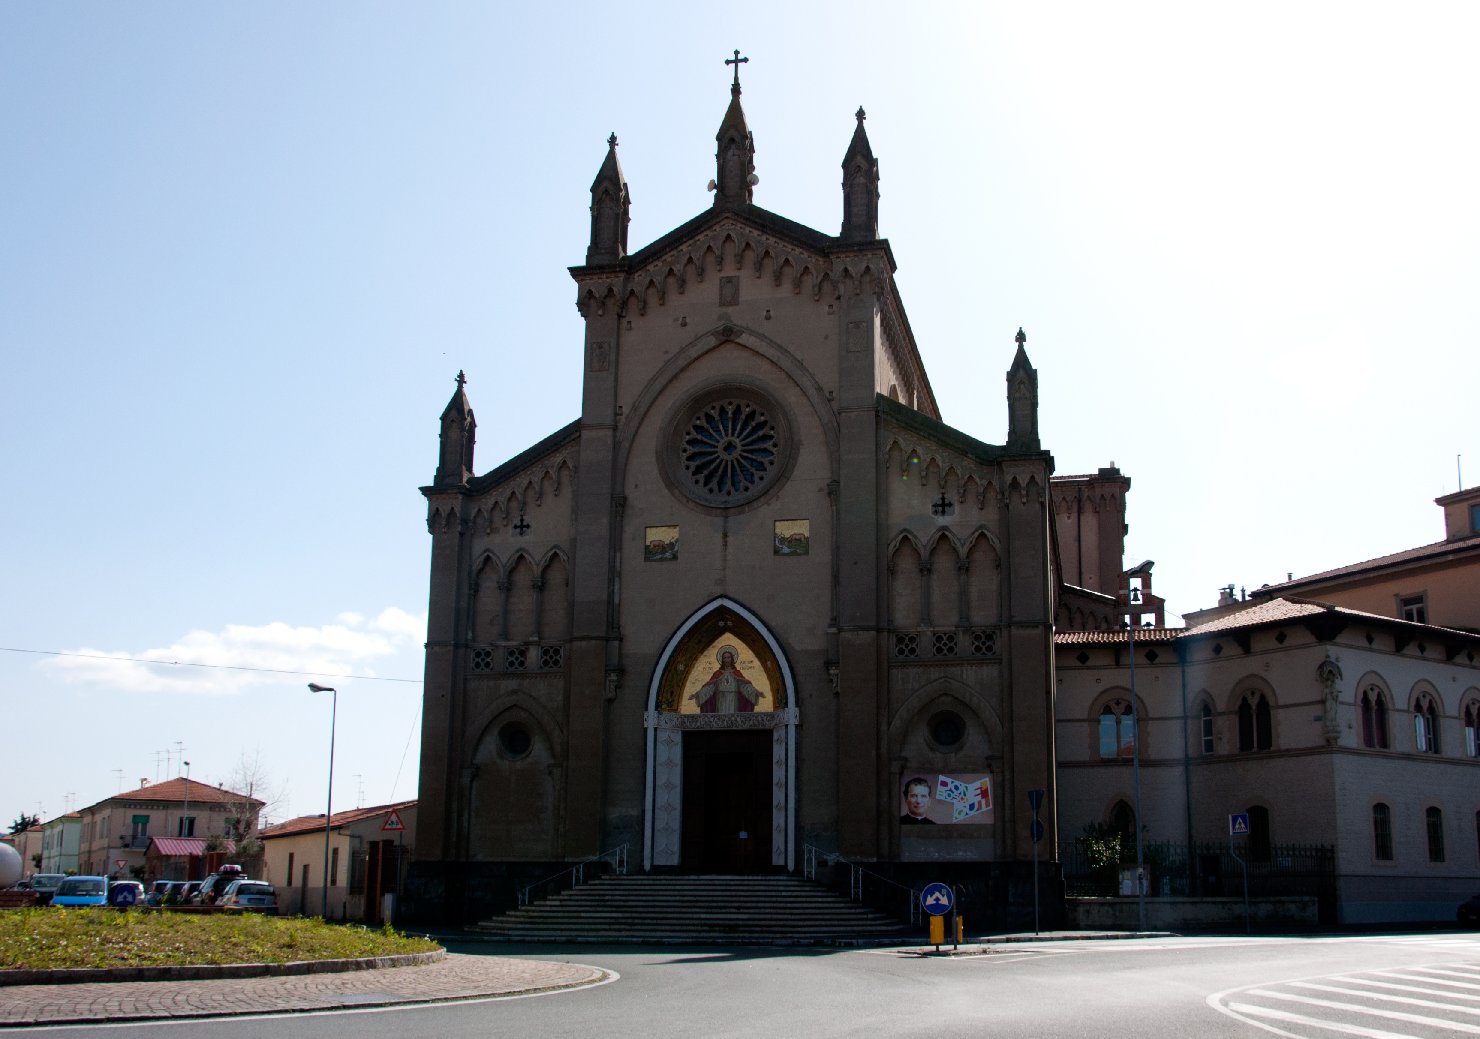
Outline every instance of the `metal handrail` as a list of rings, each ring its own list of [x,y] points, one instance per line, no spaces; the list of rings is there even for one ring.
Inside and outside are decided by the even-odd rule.
[[[815,881],[819,859],[823,865],[842,864],[849,866],[849,896],[852,901],[863,902],[864,876],[871,877],[877,882],[897,889],[906,896],[909,923],[918,924],[923,919],[919,899],[921,889],[900,883],[839,855],[809,844],[804,846],[804,878]]]
[[[611,862],[614,872],[623,876],[627,872],[629,844],[624,844],[602,852],[575,865],[527,886],[519,889],[517,898],[519,907],[528,906],[532,901],[532,893],[537,889],[568,876],[570,877],[569,887],[574,887],[585,882],[585,867],[600,862]]]

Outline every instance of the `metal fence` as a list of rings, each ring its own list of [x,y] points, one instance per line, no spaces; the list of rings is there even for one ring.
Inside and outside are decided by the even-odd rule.
[[[1334,847],[1321,845],[1272,845],[1255,852],[1246,846],[1233,848],[1221,843],[1148,842],[1144,846],[1149,896],[1202,897],[1243,897],[1246,868],[1249,897],[1316,896],[1324,907],[1335,902]],[[1122,849],[1119,862],[1095,862],[1090,854],[1089,840],[1079,838],[1061,845],[1065,893],[1069,897],[1108,897],[1135,892],[1122,890],[1122,871],[1135,868],[1135,845]]]

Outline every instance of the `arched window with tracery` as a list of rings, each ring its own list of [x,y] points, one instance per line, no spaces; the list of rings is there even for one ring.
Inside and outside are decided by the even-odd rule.
[[[1214,717],[1212,708],[1209,703],[1205,702],[1201,706],[1199,714],[1200,738],[1201,750],[1203,754],[1213,754],[1215,749],[1214,730]]]
[[[1439,750],[1437,730],[1437,711],[1432,697],[1427,694],[1421,694],[1415,704],[1413,719],[1415,743],[1415,749],[1421,753],[1437,754]]]
[[[1102,759],[1132,758],[1135,752],[1135,722],[1129,701],[1117,699],[1105,704],[1098,719],[1099,755]]]
[[[1272,747],[1272,720],[1268,697],[1262,692],[1252,689],[1241,699],[1238,710],[1239,752],[1248,752],[1268,750]]]
[[[1369,686],[1362,694],[1360,702],[1361,734],[1363,747],[1386,750],[1389,746],[1386,699],[1382,691],[1376,686]]]

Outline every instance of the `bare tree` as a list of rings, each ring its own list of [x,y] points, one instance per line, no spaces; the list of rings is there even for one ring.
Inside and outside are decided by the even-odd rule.
[[[283,790],[272,782],[258,749],[254,749],[249,756],[245,751],[221,788],[226,795],[223,839],[235,841],[234,857],[249,875],[259,875],[265,851],[258,834],[264,819],[270,820],[276,807],[283,802]]]

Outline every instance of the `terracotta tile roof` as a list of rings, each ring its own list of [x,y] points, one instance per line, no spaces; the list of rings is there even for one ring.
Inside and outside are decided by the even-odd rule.
[[[1464,538],[1438,542],[1386,555],[1306,576],[1278,584],[1263,587],[1252,593],[1261,596],[1280,594],[1281,590],[1319,582],[1324,583],[1344,577],[1395,566],[1417,563],[1456,553],[1480,550],[1480,534]]]
[[[1266,623],[1287,622],[1321,614],[1333,608],[1319,603],[1288,598],[1276,598],[1186,629],[1187,635],[1199,635],[1255,627]]]
[[[1124,644],[1129,641],[1129,634],[1126,629],[1114,630],[1072,631],[1057,632],[1054,637],[1055,645],[1103,645]],[[1137,628],[1135,635],[1136,642],[1163,644],[1173,642],[1186,633],[1186,629],[1178,628]]]
[[[1137,629],[1136,642],[1173,642],[1179,639],[1244,630],[1274,624],[1295,622],[1322,615],[1333,615],[1356,621],[1379,622],[1387,626],[1403,626],[1415,631],[1458,636],[1474,639],[1475,634],[1432,625],[1421,624],[1324,603],[1316,600],[1284,597],[1259,603],[1190,628]],[[1054,639],[1056,645],[1124,644],[1129,639],[1126,630],[1105,630],[1101,631],[1068,631],[1056,633]]]
[[[172,802],[219,803],[247,803],[262,805],[262,801],[245,795],[182,777],[177,777],[157,783],[149,784],[104,800],[142,800]]]
[[[391,804],[342,811],[334,814],[330,822],[330,828],[339,828],[353,823],[417,806],[418,802],[414,799]],[[314,831],[322,832],[325,828],[324,814],[297,817],[261,830],[259,836],[263,839],[279,838]]]

